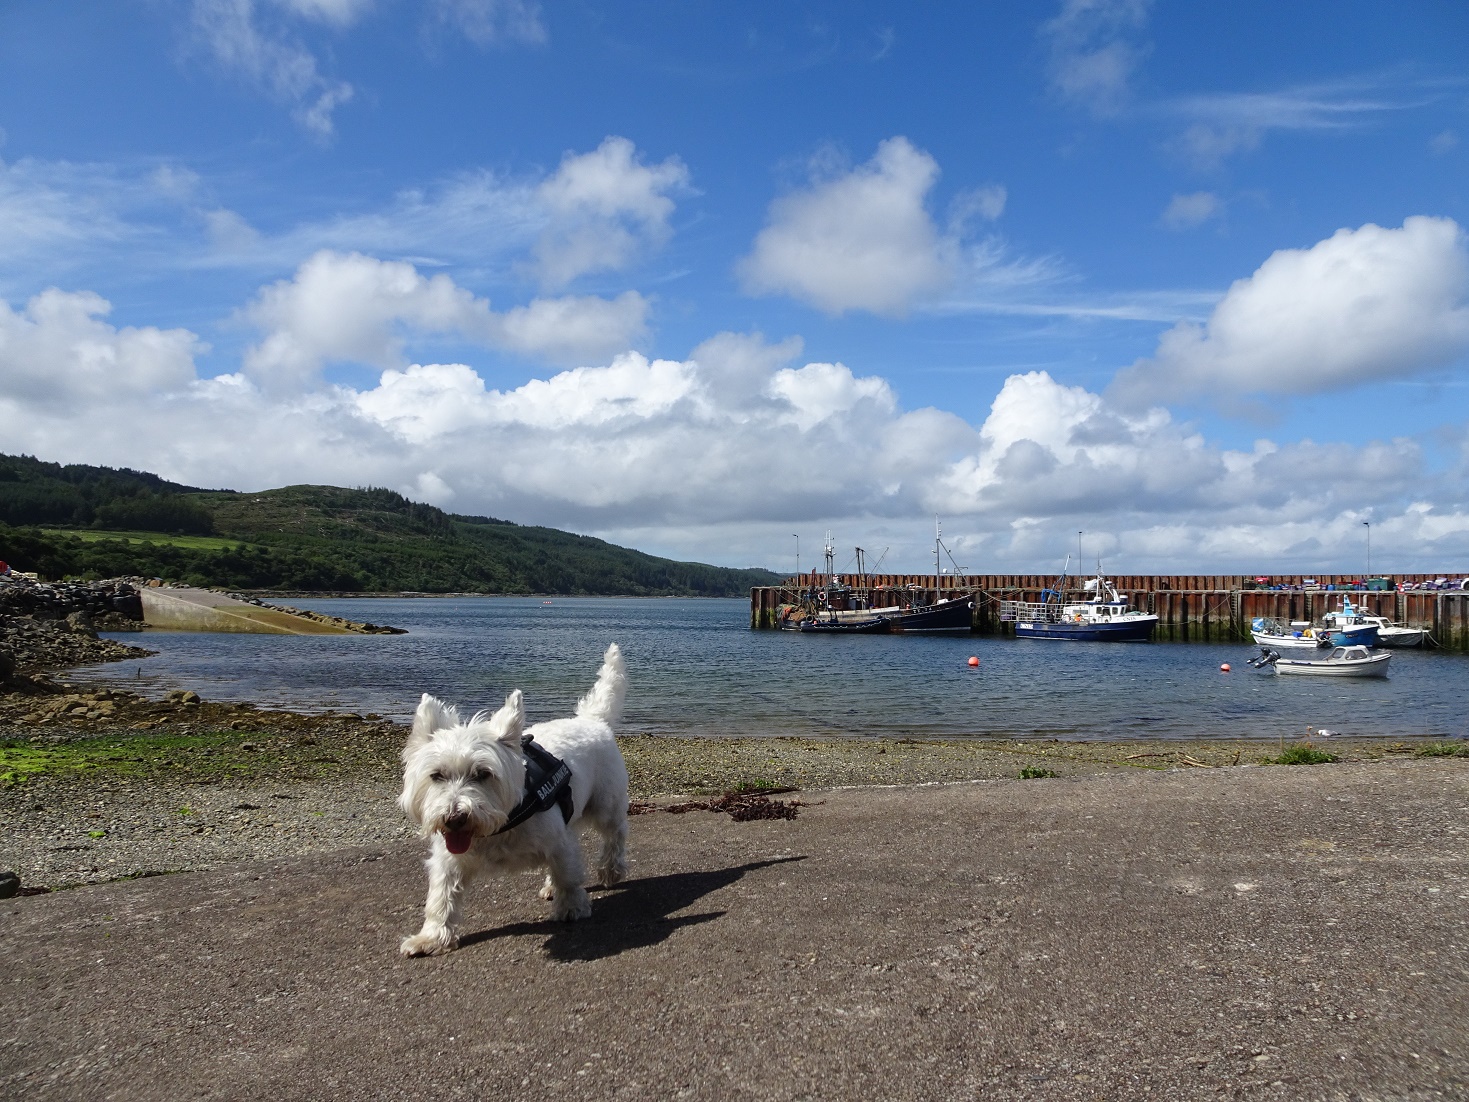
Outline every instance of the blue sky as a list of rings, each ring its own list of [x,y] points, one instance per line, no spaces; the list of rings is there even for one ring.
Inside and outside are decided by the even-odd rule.
[[[11,1],[0,16],[0,448],[52,460],[141,467],[192,484],[254,489],[297,482],[386,485],[452,510],[582,531],[676,558],[790,568],[798,533],[807,562],[828,528],[842,551],[859,542],[892,569],[921,569],[936,513],[962,567],[978,571],[1050,570],[1086,531],[1087,550],[1116,571],[1360,571],[1370,522],[1376,569],[1469,569],[1469,248],[1463,230],[1469,147],[1469,10],[1460,4],[1281,4],[1066,0],[1014,5],[531,3],[526,0],[127,0],[106,4]]]

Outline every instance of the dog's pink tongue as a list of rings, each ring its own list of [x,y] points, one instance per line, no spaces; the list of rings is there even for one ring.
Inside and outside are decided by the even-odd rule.
[[[462,854],[468,850],[473,840],[473,833],[469,830],[462,830],[458,831],[444,831],[443,833],[447,849],[453,854]]]

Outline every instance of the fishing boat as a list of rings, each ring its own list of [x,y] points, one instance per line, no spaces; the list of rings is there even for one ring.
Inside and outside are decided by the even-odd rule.
[[[1046,591],[1041,602],[1001,601],[1000,619],[1014,624],[1016,638],[1063,639],[1090,641],[1148,641],[1159,620],[1157,615],[1130,608],[1127,600],[1108,580],[1099,567],[1096,575],[1084,583],[1082,592],[1091,595],[1080,601],[1064,602],[1064,596],[1069,559],[1062,576],[1053,589]]]
[[[1336,646],[1328,656],[1317,658],[1284,658],[1277,652],[1266,649],[1250,664],[1258,668],[1270,664],[1279,675],[1306,675],[1344,677],[1386,677],[1392,654],[1375,652],[1363,645]]]
[[[929,601],[926,588],[913,585],[904,590],[838,584],[834,569],[834,548],[828,531],[825,548],[826,584],[818,587],[814,584],[801,604],[783,607],[778,616],[781,628],[811,632],[838,633],[970,633],[973,628],[974,595],[965,593]],[[936,517],[935,561],[936,565],[934,594],[943,593],[942,553],[947,552]],[[866,578],[863,548],[856,548],[859,580]]]
[[[832,615],[823,613],[814,618],[796,621],[797,630],[807,633],[850,634],[882,634],[891,631],[889,619],[879,616],[870,616],[860,619],[840,619]]]

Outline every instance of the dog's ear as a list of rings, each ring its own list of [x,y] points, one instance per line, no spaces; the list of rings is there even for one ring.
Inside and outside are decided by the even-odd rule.
[[[495,713],[490,722],[498,741],[514,747],[519,747],[525,720],[522,692],[518,689],[509,694],[503,707]]]
[[[444,728],[456,725],[460,721],[457,709],[447,705],[429,694],[423,694],[415,714],[409,738],[402,753],[405,763],[415,750],[430,740],[435,732]]]

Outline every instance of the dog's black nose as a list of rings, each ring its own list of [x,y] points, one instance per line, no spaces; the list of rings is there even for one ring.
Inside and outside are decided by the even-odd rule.
[[[445,818],[444,823],[445,827],[451,831],[459,831],[464,829],[468,825],[469,817],[466,813],[456,813]]]

